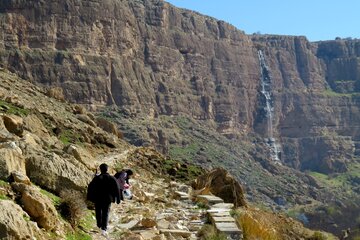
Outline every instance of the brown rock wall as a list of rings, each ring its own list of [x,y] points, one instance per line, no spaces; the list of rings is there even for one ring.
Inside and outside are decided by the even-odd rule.
[[[358,128],[354,123],[358,117],[358,98],[345,94],[356,94],[359,88],[360,65],[359,61],[360,45],[358,40],[341,40],[311,43],[304,37],[265,35],[248,36],[227,23],[186,10],[176,8],[160,0],[125,1],[75,0],[65,1],[55,0],[44,2],[32,0],[10,0],[0,2],[0,64],[28,80],[60,89],[67,100],[98,106],[115,104],[134,117],[141,114],[155,116],[184,114],[196,119],[212,121],[219,132],[228,136],[255,132],[265,137],[267,129],[264,102],[260,93],[260,72],[257,50],[262,49],[271,73],[274,114],[274,135],[278,138],[291,138],[295,141],[303,137],[322,137],[317,132],[318,128],[329,128],[338,134],[359,139]],[[290,157],[283,151],[282,157],[286,163]],[[305,152],[298,152],[297,163]],[[288,141],[283,140],[286,149]]]
[[[152,111],[163,114],[188,114],[198,119],[211,119],[219,123],[219,130],[226,132],[236,132],[252,124],[252,117],[257,95],[258,76],[257,63],[251,42],[245,34],[227,23],[179,9],[161,1],[77,1],[64,2],[52,1],[48,5],[33,1],[10,1],[0,4],[0,11],[5,12],[1,19],[3,32],[0,41],[3,47],[0,56],[5,65],[27,79],[44,84],[61,87],[67,99],[80,103],[115,104],[133,112],[140,111],[145,112]]]

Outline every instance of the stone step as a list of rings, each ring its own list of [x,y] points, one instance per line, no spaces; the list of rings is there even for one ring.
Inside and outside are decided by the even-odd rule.
[[[212,195],[199,195],[196,197],[196,201],[199,202],[203,202],[205,204],[209,205],[213,205],[219,203],[224,203],[223,199],[220,198],[216,196]]]
[[[210,208],[212,209],[208,209],[206,212],[210,214],[213,213],[225,213],[230,215],[230,213],[231,209],[221,208]]]
[[[216,217],[211,217],[212,222],[231,222],[235,223],[235,219],[234,218],[229,216],[223,217],[218,217],[214,216]]]
[[[211,217],[228,217],[232,216],[230,214],[230,212],[212,212],[208,213],[210,216]]]
[[[232,209],[234,208],[234,204],[232,203],[218,203],[213,205],[212,204],[211,208],[219,208],[228,209]]]
[[[173,192],[175,193],[175,197],[178,199],[182,200],[186,201],[184,200],[189,200],[190,198],[189,194],[184,192],[178,191]]]
[[[221,233],[223,233],[229,235],[236,235],[234,234],[242,235],[242,231],[239,229],[235,222],[215,222],[215,226],[217,230]]]

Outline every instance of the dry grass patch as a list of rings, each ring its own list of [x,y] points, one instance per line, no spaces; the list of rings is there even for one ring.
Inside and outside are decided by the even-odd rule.
[[[236,213],[236,218],[238,222],[238,224],[242,227],[245,240],[253,240],[257,239],[268,240],[278,240],[282,239],[280,238],[278,233],[275,228],[264,215],[257,214],[249,211],[240,211]]]
[[[78,191],[74,190],[64,190],[60,192],[61,202],[60,207],[59,205],[61,215],[70,223],[73,228],[75,228],[79,225],[81,220],[85,216],[87,207],[85,201],[83,194]]]
[[[236,220],[243,230],[244,240],[255,240],[259,239],[264,240],[291,240],[295,239],[318,240],[330,240],[337,239],[334,236],[328,233],[314,231],[304,227],[303,224],[283,214],[270,212],[256,208],[247,208],[245,209],[240,209],[236,210],[235,215]]]

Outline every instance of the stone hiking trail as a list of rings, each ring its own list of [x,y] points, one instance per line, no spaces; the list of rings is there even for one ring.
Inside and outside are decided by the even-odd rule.
[[[106,237],[101,235],[101,231],[94,225],[89,233],[93,239],[155,240],[200,239],[197,235],[198,231],[206,224],[209,219],[219,232],[227,235],[227,238],[233,240],[242,238],[241,230],[237,226],[234,218],[230,216],[230,211],[233,207],[233,204],[227,204],[220,198],[210,195],[199,195],[192,201],[190,195],[191,187],[184,184],[156,177],[143,169],[137,169],[136,166],[126,166],[135,170],[135,176],[130,180],[132,192],[134,196],[132,200],[125,200],[118,204],[112,204],[109,217],[108,234]],[[128,151],[119,154],[109,155],[98,160],[97,164],[106,163],[110,166],[115,166],[117,162],[126,162]],[[208,210],[200,206],[207,206]]]

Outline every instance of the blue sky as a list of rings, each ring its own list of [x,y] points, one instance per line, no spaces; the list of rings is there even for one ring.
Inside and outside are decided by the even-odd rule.
[[[360,0],[302,0],[298,1],[294,0],[165,0],[176,6],[193,10],[216,18],[228,22],[249,34],[256,32],[264,34],[301,35],[307,37],[310,41],[327,40],[332,40],[336,37],[347,38],[345,37],[360,38]]]

